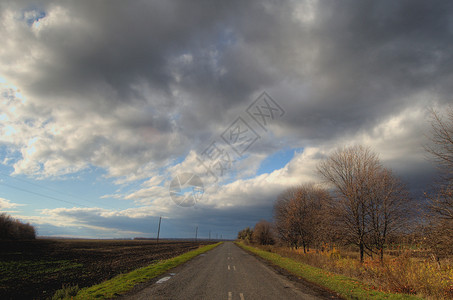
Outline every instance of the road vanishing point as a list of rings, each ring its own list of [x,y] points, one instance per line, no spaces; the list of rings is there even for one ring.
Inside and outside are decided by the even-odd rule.
[[[334,295],[318,287],[305,282],[291,275],[285,271],[274,267],[241,249],[232,242],[225,242],[212,250],[198,256],[188,262],[169,271],[165,274],[151,281],[136,288],[121,298],[126,299],[201,299],[249,300],[254,299],[260,300],[267,299],[340,299]]]

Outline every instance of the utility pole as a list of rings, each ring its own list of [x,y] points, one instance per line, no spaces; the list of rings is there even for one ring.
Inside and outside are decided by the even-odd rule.
[[[162,218],[160,215],[158,227],[157,240],[157,244],[159,241],[160,230],[161,222],[161,218]]]
[[[198,227],[198,225],[196,228],[195,239],[196,242],[197,240]]]

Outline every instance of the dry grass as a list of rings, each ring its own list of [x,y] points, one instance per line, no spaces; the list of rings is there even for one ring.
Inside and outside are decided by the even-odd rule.
[[[261,249],[271,252],[277,253],[283,256],[292,258],[303,263],[330,271],[339,274],[358,279],[365,282],[382,291],[398,293],[413,294],[429,299],[453,299],[453,264],[447,260],[443,261],[440,267],[435,262],[428,258],[423,259],[411,257],[410,252],[407,251],[397,257],[393,256],[386,256],[383,263],[376,259],[368,259],[362,265],[357,258],[357,253],[348,251],[340,251],[336,249],[322,252],[311,251],[305,255],[301,249],[296,250],[283,247],[262,246]]]

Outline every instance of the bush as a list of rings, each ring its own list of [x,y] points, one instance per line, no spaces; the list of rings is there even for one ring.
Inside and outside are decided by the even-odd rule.
[[[54,300],[67,299],[71,299],[76,296],[80,289],[79,289],[78,285],[72,286],[67,285],[63,285],[62,288],[62,289],[56,291],[52,298],[50,299]]]
[[[407,252],[400,256],[387,262],[381,270],[382,277],[386,278],[382,285],[390,290],[402,293],[415,293],[433,298],[440,299],[449,298],[453,297],[453,270],[449,265],[440,269],[435,262],[427,260],[420,262],[415,261],[409,257]]]
[[[238,235],[238,239],[248,242],[251,242],[253,233],[253,230],[248,227],[244,229],[240,231],[239,231]]]
[[[1,213],[0,216],[0,240],[8,240],[31,239],[36,239],[36,234],[35,229],[32,225],[23,223],[18,220],[13,218],[5,213]]]

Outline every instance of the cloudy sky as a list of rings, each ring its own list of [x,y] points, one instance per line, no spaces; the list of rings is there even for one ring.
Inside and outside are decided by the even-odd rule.
[[[165,237],[193,237],[197,225],[200,237],[234,238],[238,230],[262,219],[271,219],[273,203],[280,192],[291,185],[320,180],[315,171],[318,162],[337,147],[359,144],[367,145],[380,155],[381,160],[408,184],[414,198],[420,199],[437,172],[423,150],[429,131],[429,107],[440,111],[453,102],[453,4],[449,1],[183,1],[6,1],[0,3],[0,190],[0,210],[35,225],[42,236],[114,237],[156,236],[158,217],[163,216],[161,235]],[[195,206],[177,205],[182,196],[170,192],[178,178],[183,181],[187,173],[204,186],[196,191]],[[190,192],[190,185],[181,191]]]

